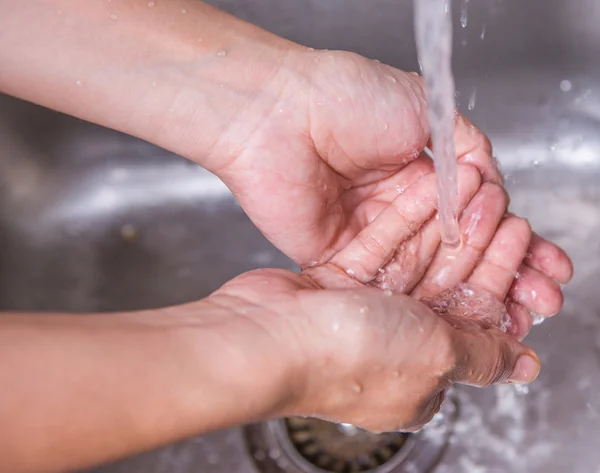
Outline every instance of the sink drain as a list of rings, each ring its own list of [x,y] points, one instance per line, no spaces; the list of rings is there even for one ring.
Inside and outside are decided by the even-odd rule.
[[[334,473],[347,473],[368,471],[379,467],[385,464],[397,454],[409,439],[409,435],[402,433],[388,433],[379,435],[373,434],[348,424],[335,424],[312,418],[291,418],[285,420],[286,427],[290,441],[299,454],[313,465],[323,470]]]
[[[398,433],[373,434],[351,425],[332,423],[312,418],[287,418],[246,426],[243,431],[248,450],[261,473],[394,473],[407,472],[426,473],[436,466],[444,452],[452,431],[452,427],[458,414],[457,404],[452,397],[448,396],[441,413],[429,426],[414,434]]]

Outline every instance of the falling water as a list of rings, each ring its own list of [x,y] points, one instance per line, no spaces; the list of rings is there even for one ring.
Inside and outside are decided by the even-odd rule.
[[[455,85],[451,67],[452,43],[452,28],[450,8],[450,0],[414,0],[416,41],[419,59],[424,78],[428,102],[428,113],[432,137],[434,159],[438,182],[438,203],[441,227],[442,242],[450,246],[457,246],[460,242],[457,214],[458,193],[457,188],[457,167],[454,144]]]

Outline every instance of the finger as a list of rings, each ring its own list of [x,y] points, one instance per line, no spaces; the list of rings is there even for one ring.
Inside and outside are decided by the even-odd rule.
[[[486,135],[461,114],[458,114],[455,119],[455,127],[454,136],[457,158],[459,163],[467,163],[473,165],[478,168],[482,175],[484,181],[491,182],[499,185],[503,185],[503,178],[496,159],[492,156],[492,147],[490,141]]]
[[[476,266],[493,237],[508,205],[508,197],[503,188],[491,183],[484,183],[477,194],[469,204],[460,219],[461,245],[459,249],[455,249],[440,245],[438,252],[423,278],[415,288],[412,294],[415,298],[432,297],[444,290],[452,287],[466,279]]]
[[[515,338],[495,329],[487,330],[455,331],[460,352],[456,367],[451,375],[451,381],[478,387],[483,387],[502,382],[509,381],[516,383],[529,383],[537,377],[540,369],[540,362],[534,351],[521,343]]]
[[[480,262],[470,275],[468,282],[494,295],[499,301],[503,301],[516,278],[519,269],[527,252],[531,237],[531,228],[526,219],[511,216],[506,218],[502,221],[489,246],[485,251]]]
[[[558,283],[535,269],[523,265],[520,270],[520,275],[511,288],[508,295],[514,300],[532,312],[544,316],[552,316],[559,312],[563,304],[563,296],[562,291]]]
[[[530,332],[533,324],[533,319],[530,312],[525,307],[509,298],[506,300],[505,305],[508,313],[511,319],[511,324],[508,328],[507,333],[522,341]]]
[[[365,187],[359,187],[344,194],[343,199],[343,206],[346,208],[353,208],[364,209],[363,213],[357,214],[358,222],[358,227],[362,229],[370,223],[388,206],[391,201],[395,199],[418,180],[424,176],[435,172],[434,166],[432,160],[425,155],[421,155],[401,170],[401,172],[397,172],[388,178],[378,181],[371,191],[367,192],[367,197],[374,201],[367,206],[361,205],[365,200]]]
[[[430,218],[423,226],[421,231],[411,237],[399,246],[392,259],[379,272],[371,285],[385,289],[408,294],[422,278],[434,257],[440,242],[440,223],[438,218]],[[479,173],[476,168],[466,165],[459,165],[465,176],[459,188],[459,197],[458,214],[461,215],[466,206],[476,193],[480,186],[481,180]]]
[[[379,269],[385,265],[394,254],[399,245],[417,232],[430,217],[434,214],[437,202],[437,190],[436,175],[432,173],[423,177],[414,183],[395,199],[366,227],[342,250],[331,259],[330,263],[344,269],[349,275],[366,284],[374,279]],[[460,185],[474,173],[461,167],[459,174]]]
[[[534,233],[531,240],[528,257],[525,261],[526,265],[544,274],[560,283],[565,284],[569,282],[573,275],[573,265],[570,259],[564,251],[559,247]]]

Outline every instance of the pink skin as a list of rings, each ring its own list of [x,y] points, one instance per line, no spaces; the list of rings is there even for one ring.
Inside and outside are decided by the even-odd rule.
[[[459,282],[479,283],[503,301],[510,296],[509,310],[514,319],[515,335],[524,338],[530,327],[524,316],[529,310],[546,315],[558,312],[562,303],[559,286],[552,280],[568,281],[572,274],[572,266],[566,254],[555,245],[534,234],[526,223],[516,217],[506,217],[508,198],[487,137],[464,117],[457,115],[455,133],[457,159],[461,166],[461,223],[464,245],[455,254],[440,246],[439,223],[434,217],[436,203],[434,170],[431,161],[421,152],[430,139],[421,79],[417,75],[403,72],[349,53],[304,51],[300,55],[311,84],[308,95],[292,80],[282,91],[276,105],[283,115],[264,121],[228,166],[218,170],[250,217],[270,240],[304,268],[324,287],[346,287],[360,284],[388,288],[420,298],[434,295]],[[517,285],[513,284],[522,264],[524,269]],[[285,114],[292,107],[295,114]]]
[[[564,252],[554,245],[533,234],[526,220],[513,216],[506,216],[508,198],[502,187],[489,182],[480,185],[481,178],[476,169],[468,165],[459,165],[460,226],[463,242],[459,249],[450,249],[440,245],[439,222],[435,217],[436,198],[435,174],[426,174],[406,187],[387,208],[382,211],[343,249],[337,253],[325,264],[307,268],[303,271],[323,287],[346,287],[369,285],[411,295],[416,298],[432,297],[464,281],[491,293],[500,301],[505,301],[513,323],[508,332],[520,339],[525,338],[531,327],[530,311],[549,316],[557,312],[562,305],[562,295],[560,287],[550,276],[526,265],[533,257],[525,258],[533,244],[556,257],[561,266],[554,269],[553,276],[562,270],[563,280],[571,276],[570,263]],[[410,175],[416,177],[425,165],[422,156],[404,169]],[[549,263],[547,259],[539,258],[535,261]]]

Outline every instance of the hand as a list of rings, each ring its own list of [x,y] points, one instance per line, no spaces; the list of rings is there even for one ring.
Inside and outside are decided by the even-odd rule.
[[[359,287],[365,285],[410,295],[417,299],[432,298],[464,281],[488,292],[501,302],[505,302],[512,322],[508,332],[521,340],[527,335],[532,325],[531,311],[548,317],[558,312],[563,302],[561,288],[548,274],[564,282],[571,276],[571,263],[563,251],[533,234],[526,220],[505,213],[509,201],[503,188],[490,182],[482,183],[477,169],[463,163],[459,167],[459,208],[462,245],[458,250],[439,246],[439,221],[434,217],[436,206],[436,179],[434,174],[427,174],[406,187],[371,223],[367,224],[347,246],[332,256],[326,263],[305,269],[304,273],[322,287],[331,288]],[[427,164],[423,156],[405,167],[403,173],[411,175]],[[539,257],[550,253],[554,266],[547,264],[547,260]],[[531,248],[536,248],[535,256],[526,257]],[[556,273],[556,268],[561,269],[565,273]]]
[[[456,118],[457,161],[474,167],[462,170],[461,210],[468,206],[461,225],[466,244],[451,263],[443,249],[439,250],[439,223],[432,218],[435,212],[434,168],[431,160],[421,153],[429,138],[421,78],[349,53],[335,52],[303,52],[292,56],[301,66],[286,64],[287,69],[304,67],[308,71],[305,85],[289,78],[289,88],[282,89],[270,115],[263,117],[239,153],[219,174],[230,186],[253,221],[270,240],[304,268],[329,264],[348,271],[360,283],[386,287],[420,297],[433,294],[467,278],[477,281],[502,300],[509,294],[509,309],[515,321],[516,334],[523,337],[532,325],[528,310],[547,316],[556,313],[562,305],[561,289],[557,282],[565,283],[572,277],[572,265],[563,251],[531,232],[528,223],[516,217],[504,218],[508,202],[487,138],[461,115]],[[450,276],[444,280],[440,275],[443,270]],[[470,202],[481,184],[480,194]],[[332,287],[328,281],[322,281],[323,287]]]
[[[231,281],[209,298],[220,306],[237,307],[243,318],[252,320],[250,326],[257,328],[260,339],[272,341],[280,354],[279,360],[291,359],[294,365],[304,367],[296,381],[286,384],[287,392],[277,392],[278,415],[303,415],[323,418],[331,421],[351,423],[372,431],[416,430],[429,421],[441,405],[446,390],[454,383],[484,386],[509,379],[516,382],[530,382],[538,375],[539,363],[535,354],[512,337],[476,321],[465,321],[460,328],[455,328],[413,298],[369,288],[346,290],[321,290],[309,278],[281,270],[258,270],[243,275]],[[274,347],[259,345],[253,353],[253,359],[260,359],[260,352],[273,353]],[[266,378],[264,373],[253,373],[252,379]]]

